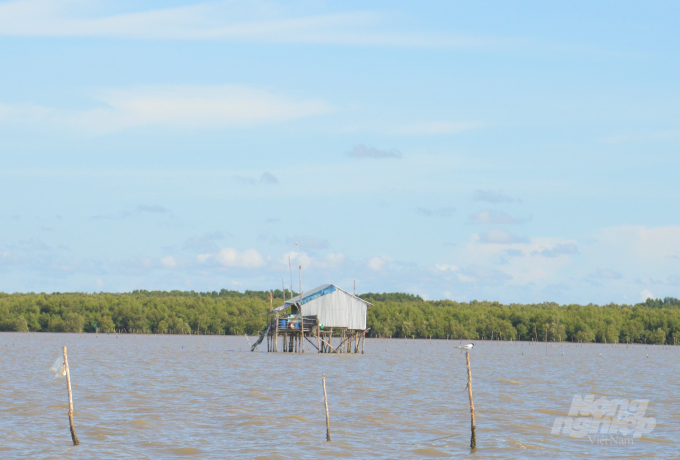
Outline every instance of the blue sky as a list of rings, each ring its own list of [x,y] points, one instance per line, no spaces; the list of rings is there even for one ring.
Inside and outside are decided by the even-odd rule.
[[[680,296],[680,75],[679,4],[675,2],[236,2],[21,0],[0,3],[0,223],[0,290],[7,292],[268,289],[290,284],[288,257],[302,266],[303,289],[330,282],[350,290],[355,279],[358,292],[395,291],[418,293],[428,299],[635,303],[647,297]]]

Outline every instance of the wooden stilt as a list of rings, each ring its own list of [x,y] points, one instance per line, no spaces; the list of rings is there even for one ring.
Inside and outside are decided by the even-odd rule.
[[[321,353],[320,334],[320,326],[318,320],[317,321],[316,327],[317,337],[317,349],[319,353]]]
[[[275,318],[275,322],[276,322],[275,326],[274,335],[274,350],[272,351],[278,352],[278,341],[279,321],[279,315],[277,311]]]
[[[305,354],[305,350],[304,345],[305,345],[304,340],[305,335],[304,332],[304,318],[301,314],[300,319],[300,340],[301,352]]]
[[[75,431],[73,417],[73,410],[72,389],[71,385],[70,372],[68,364],[67,355],[67,348],[66,346],[63,347],[64,367],[66,373],[69,405],[69,409],[68,414],[69,418],[70,430],[72,438],[73,445],[79,445],[80,443]]]

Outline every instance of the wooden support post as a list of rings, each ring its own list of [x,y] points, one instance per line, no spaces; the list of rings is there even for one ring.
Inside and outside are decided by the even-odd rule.
[[[317,349],[319,353],[321,353],[320,334],[320,327],[318,319],[317,320],[316,328],[317,330]]]
[[[364,330],[363,334],[362,347],[362,354],[364,354],[365,342],[365,336],[366,332]]]
[[[327,400],[327,396],[325,382],[325,374],[323,374],[322,377],[323,388],[324,394],[324,400],[326,412],[326,423],[327,431],[326,436],[327,442],[331,442],[330,430],[329,417],[329,413]]]
[[[64,367],[66,373],[69,405],[69,409],[68,413],[70,426],[70,430],[72,439],[74,445],[79,445],[80,443],[75,431],[73,417],[73,411],[72,390],[70,376],[70,374],[67,357],[67,348],[66,346],[63,347]]]
[[[305,350],[304,345],[305,347],[304,338],[305,337],[304,330],[304,317],[301,311],[300,316],[300,342],[301,352],[305,354]]]
[[[318,351],[318,347],[312,342],[308,336],[305,337],[305,338],[313,347],[317,348]]]
[[[278,342],[279,322],[279,314],[277,311],[275,318],[276,324],[274,336],[274,351],[278,353]]]
[[[322,342],[326,344],[329,348],[333,350],[333,353],[337,353],[338,351],[334,348],[329,343],[322,339]]]
[[[473,397],[472,393],[471,384],[471,378],[470,361],[469,352],[466,351],[467,370],[468,382],[467,386],[469,397],[470,408],[471,418],[471,442],[470,446],[472,449],[476,448],[476,429],[474,413]]]

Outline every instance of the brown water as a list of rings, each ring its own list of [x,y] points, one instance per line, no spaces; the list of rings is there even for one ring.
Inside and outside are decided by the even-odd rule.
[[[557,344],[546,348],[544,344],[477,342],[471,354],[478,450],[469,452],[470,423],[464,354],[452,348],[460,341],[367,339],[365,355],[333,355],[251,352],[245,337],[201,336],[199,347],[195,336],[4,333],[0,335],[0,432],[0,458],[269,458],[408,458],[459,457],[516,459],[529,458],[680,458],[680,347]],[[593,445],[590,440],[550,434],[556,416],[566,415],[574,395],[588,393],[618,398],[651,400],[645,416],[656,418],[656,429],[630,445]],[[74,398],[76,430],[82,444],[73,448],[68,427],[66,383],[47,370],[66,344],[68,348]],[[333,442],[325,442],[325,420],[321,374],[326,375]]]

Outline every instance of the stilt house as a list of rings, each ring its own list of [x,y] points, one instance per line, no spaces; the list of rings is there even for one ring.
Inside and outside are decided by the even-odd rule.
[[[253,349],[266,337],[269,352],[305,352],[305,348],[322,353],[363,353],[365,337],[367,331],[366,322],[367,309],[372,304],[331,284],[325,284],[285,301],[282,305],[271,311],[267,327]],[[333,344],[334,337],[339,343]]]

